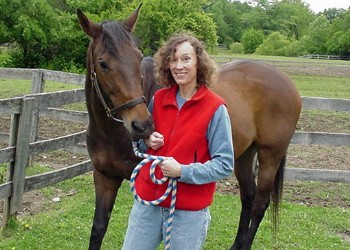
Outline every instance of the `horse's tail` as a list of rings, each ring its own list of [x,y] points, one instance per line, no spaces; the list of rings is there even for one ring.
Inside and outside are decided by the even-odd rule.
[[[273,232],[276,237],[277,233],[279,218],[280,204],[282,197],[283,187],[284,173],[286,161],[286,156],[284,156],[280,163],[278,170],[275,177],[273,189],[271,193],[272,203],[273,201],[272,210],[272,214]]]

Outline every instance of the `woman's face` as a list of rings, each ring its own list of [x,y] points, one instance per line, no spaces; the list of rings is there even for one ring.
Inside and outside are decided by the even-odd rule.
[[[169,63],[169,67],[172,75],[174,79],[179,86],[184,85],[192,85],[197,86],[197,56],[192,45],[187,41],[180,44],[176,46],[176,51],[170,59]]]

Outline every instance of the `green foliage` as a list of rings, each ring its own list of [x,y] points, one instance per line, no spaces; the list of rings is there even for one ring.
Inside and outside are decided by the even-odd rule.
[[[236,54],[244,54],[244,47],[241,43],[237,42],[235,42],[231,44],[229,48],[231,53]]]
[[[329,34],[325,33],[324,27],[320,26],[320,31],[317,35],[314,21],[318,16],[312,12],[307,4],[300,0],[278,0],[274,1],[258,0],[248,2],[252,5],[245,3],[241,3],[237,1],[215,1],[205,10],[211,13],[218,27],[218,41],[228,46],[233,42],[242,42],[242,34],[246,32],[250,29],[261,30],[266,35],[277,32],[285,36],[291,41],[293,41],[286,54],[292,56],[299,55],[307,53],[349,55],[348,36],[346,33],[349,29],[348,24],[350,23],[347,17],[349,15],[350,9],[346,10],[342,9],[328,9],[323,12],[333,30]],[[323,38],[317,40],[317,36]],[[343,31],[338,33],[339,29]]]
[[[43,62],[45,61],[47,57],[52,58],[54,51],[52,51],[49,44],[56,41],[58,36],[58,23],[59,16],[51,8],[46,1],[40,1],[30,0],[28,1],[22,1],[14,15],[17,20],[16,24],[13,27],[15,31],[13,34],[15,41],[17,42],[18,48],[17,52],[12,56],[16,67],[30,67],[34,68],[39,66]],[[21,53],[18,54],[19,50]]]
[[[289,45],[286,50],[286,56],[300,56],[304,55],[308,53],[300,40],[293,40]]]
[[[239,41],[241,38],[243,32],[243,28],[240,24],[241,20],[240,21],[240,16],[245,12],[251,9],[246,3],[241,3],[237,1],[232,2],[228,1],[213,1],[204,8],[205,12],[210,13],[212,16],[215,23],[217,27],[218,43],[223,44],[227,47],[234,41]]]
[[[277,31],[286,36],[292,39],[300,39],[303,35],[307,34],[308,29],[308,25],[313,21],[315,17],[314,15],[304,3],[304,1],[300,0],[283,0],[281,1],[275,1],[271,3],[271,7],[268,11],[269,17],[270,15],[269,21],[270,25],[269,30],[273,31]]]
[[[11,61],[11,57],[7,47],[0,47],[0,67],[3,67]]]
[[[333,54],[344,55],[350,55],[350,9],[349,7],[348,11],[339,17],[335,19],[330,28],[330,36],[329,34],[330,39],[327,42],[328,48],[328,52]]]
[[[288,50],[292,43],[287,37],[283,35],[278,32],[273,32],[265,39],[264,39],[263,43],[259,45],[259,46],[254,53],[262,55],[281,56],[288,56],[292,53],[294,53],[292,51]]]
[[[253,29],[248,29],[250,30],[245,31],[242,37],[242,41],[244,48],[244,52],[249,54],[254,53],[256,49],[263,41],[264,36],[262,31]]]
[[[330,23],[328,19],[323,15],[319,15],[310,25],[308,34],[306,35],[300,40],[302,45],[308,50],[306,51],[310,54],[327,54],[326,42],[329,40],[330,32]]]
[[[343,9],[331,8],[327,9],[326,9],[321,13],[318,15],[322,15],[326,16],[329,21],[332,22],[337,18],[342,18],[342,16],[347,12]]]
[[[214,52],[217,44],[223,44],[228,48],[233,42],[238,42],[244,45],[245,53],[253,53],[262,41],[262,37],[278,32],[287,38],[291,43],[283,54],[291,56],[300,55],[306,53],[343,55],[350,55],[350,9],[329,9],[317,15],[310,10],[308,5],[301,0],[259,0],[243,2],[239,1],[222,0],[218,1],[198,0],[191,1],[185,0],[113,0],[0,0],[0,44],[9,44],[11,56],[5,58],[0,55],[0,66],[10,67],[44,68],[74,72],[81,72],[85,67],[86,50],[89,40],[79,26],[76,15],[76,8],[82,9],[90,19],[99,22],[106,20],[122,20],[131,14],[133,10],[142,3],[142,7],[135,33],[141,42],[141,49],[145,55],[152,55],[171,34],[179,30],[188,30],[193,32],[199,39],[203,41],[210,52]]]
[[[5,164],[0,164],[0,183],[4,183],[6,179],[7,171],[7,165]]]
[[[196,35],[200,40],[204,42],[207,48],[211,51],[217,46],[216,26],[211,16],[203,11],[202,7],[206,2],[206,0],[187,1],[185,0],[163,0],[159,1],[149,0],[145,0],[140,15],[135,32],[142,42],[142,49],[145,55],[151,55],[157,51],[158,49],[174,32],[182,30],[190,31]]]

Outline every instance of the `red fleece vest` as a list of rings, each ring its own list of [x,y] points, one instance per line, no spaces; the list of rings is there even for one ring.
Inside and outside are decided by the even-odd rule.
[[[220,105],[224,103],[224,100],[211,91],[206,86],[201,86],[191,100],[187,101],[179,111],[176,100],[178,86],[175,85],[168,89],[162,89],[156,92],[154,99],[153,113],[152,113],[155,125],[155,130],[164,136],[164,146],[157,150],[148,149],[147,154],[163,156],[172,156],[181,164],[188,164],[196,162],[203,163],[211,159],[208,149],[208,143],[206,137],[208,126],[215,112]],[[216,186],[215,182],[201,185],[197,185],[178,182],[177,191],[176,209],[196,211],[194,210],[200,210],[208,206],[213,202],[213,198]],[[159,199],[164,193],[168,185],[168,181],[162,185],[154,184],[149,175],[150,163],[141,169],[135,183],[136,191],[142,199],[149,201]],[[158,179],[162,178],[163,174],[157,165],[155,174]],[[170,195],[160,206],[165,207],[170,207]]]

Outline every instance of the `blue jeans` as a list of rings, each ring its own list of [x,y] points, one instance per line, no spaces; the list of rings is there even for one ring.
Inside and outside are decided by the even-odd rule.
[[[169,209],[156,206],[147,206],[135,201],[129,217],[129,222],[122,250],[155,250],[165,238]],[[211,218],[210,213],[208,208],[197,211],[175,210],[170,242],[171,250],[199,250],[203,247]]]

